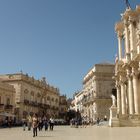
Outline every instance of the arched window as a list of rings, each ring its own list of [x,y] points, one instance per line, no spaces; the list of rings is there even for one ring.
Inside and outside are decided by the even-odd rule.
[[[35,100],[34,99],[34,93],[35,92],[31,91],[31,101]]]
[[[28,89],[25,89],[24,92],[24,99],[28,99],[28,93],[29,93]]]
[[[31,96],[34,96],[34,92],[32,90],[31,92]]]
[[[57,104],[58,100],[58,99],[56,99],[55,101]]]
[[[41,96],[39,92],[37,94],[38,99],[39,98],[41,97]]]
[[[25,89],[24,92],[25,93],[27,94],[29,92],[28,89]]]
[[[10,105],[10,98],[7,98],[6,103],[6,105]]]
[[[50,100],[50,97],[48,95],[47,100]]]

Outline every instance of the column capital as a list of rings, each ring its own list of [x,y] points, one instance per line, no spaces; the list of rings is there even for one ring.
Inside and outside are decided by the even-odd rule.
[[[129,79],[133,78],[132,77],[132,71],[129,69],[125,70],[127,71],[127,76],[125,76]]]
[[[133,16],[129,16],[129,23],[131,24],[135,22],[136,20],[137,22],[137,18]]]
[[[132,10],[129,10],[126,12],[127,14],[126,13],[128,20],[130,23],[136,21],[137,19],[138,13],[137,12]]]
[[[132,73],[130,74],[134,77],[132,78],[137,78],[137,77],[139,73],[137,69],[133,68],[132,69]]]
[[[126,76],[128,80],[132,80],[132,74],[127,74],[127,76]]]
[[[122,21],[121,21],[115,24],[115,31],[118,33],[122,33],[123,29],[124,29],[124,25]]]
[[[124,19],[123,21],[125,29],[127,27],[128,27],[129,24],[128,19]]]
[[[120,88],[120,87],[119,83],[115,85],[116,88]]]
[[[122,40],[123,36],[123,33],[120,31],[115,32],[117,33],[117,38],[121,40]]]
[[[124,85],[125,84],[125,80],[123,79],[122,78],[119,82],[119,85]]]
[[[126,75],[124,73],[120,75],[120,79],[119,83],[120,85],[125,84],[126,79]]]

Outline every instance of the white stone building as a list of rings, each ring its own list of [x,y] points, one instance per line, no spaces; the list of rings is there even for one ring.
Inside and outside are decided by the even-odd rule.
[[[115,25],[115,29],[117,34],[118,40],[118,58],[116,58],[115,67],[115,76],[117,92],[117,114],[116,119],[112,120],[111,122],[111,126],[140,126],[140,6],[137,6],[135,10],[133,10],[129,8],[128,7],[122,15],[121,13],[121,21],[120,21]]]
[[[109,118],[109,109],[111,106],[112,102],[111,100],[112,90],[115,89],[115,82],[112,78],[114,74],[114,64],[104,63],[100,64],[96,64],[86,75],[83,80],[83,101],[82,99],[83,108],[84,112],[83,115],[88,117],[90,119],[88,120],[94,121],[98,118],[96,117],[103,118],[106,116]]]
[[[83,96],[83,91],[78,92],[75,96],[75,111],[79,111],[81,114],[83,111],[83,106],[82,101],[84,94]]]

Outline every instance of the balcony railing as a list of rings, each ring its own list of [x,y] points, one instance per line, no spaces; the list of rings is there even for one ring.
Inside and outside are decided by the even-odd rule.
[[[38,103],[38,106],[43,109],[49,109],[50,107],[50,105],[41,103]]]
[[[49,109],[50,107],[50,105],[49,104],[39,103],[36,101],[30,101],[25,99],[24,102],[25,105],[27,105],[35,107],[39,107],[45,109]]]
[[[0,111],[4,110],[4,104],[0,104]]]
[[[5,104],[0,104],[0,107],[3,107],[4,105]]]
[[[11,110],[13,107],[13,105],[5,105],[5,109],[7,110]]]
[[[63,105],[67,105],[67,102],[61,102],[58,104]]]
[[[25,99],[24,102],[25,105],[29,105],[29,100]]]
[[[83,105],[93,102],[95,98],[93,100],[93,97],[86,97],[82,99],[82,103]]]

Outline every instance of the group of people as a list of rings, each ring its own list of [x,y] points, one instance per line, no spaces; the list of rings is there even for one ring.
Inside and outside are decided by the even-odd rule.
[[[0,116],[0,127],[7,127],[11,128],[12,126],[16,126],[16,118],[15,117],[7,116]]]
[[[37,136],[37,132],[39,132],[37,130],[41,131],[43,128],[44,126],[46,132],[48,130],[48,126],[52,132],[53,130],[54,124],[54,120],[55,119],[51,118],[48,120],[46,116],[40,117],[37,116],[37,114],[34,114],[31,118],[30,114],[27,118],[23,118],[22,122],[23,120],[23,130],[25,131],[27,125],[29,131],[30,131],[32,127],[33,131],[33,137]]]
[[[93,125],[97,124],[99,126],[101,121],[108,121],[107,116],[103,116],[105,117],[102,119],[98,117],[97,117],[95,121],[91,120],[86,116],[84,116],[80,118],[72,118],[70,121],[71,128],[72,127],[78,128],[79,126],[84,127],[85,127],[86,129],[87,125]]]
[[[86,118],[88,117],[83,117],[85,116],[78,118],[72,118],[70,121],[71,128],[72,127],[78,128],[79,126],[83,127],[81,126],[85,127],[91,122]]]

